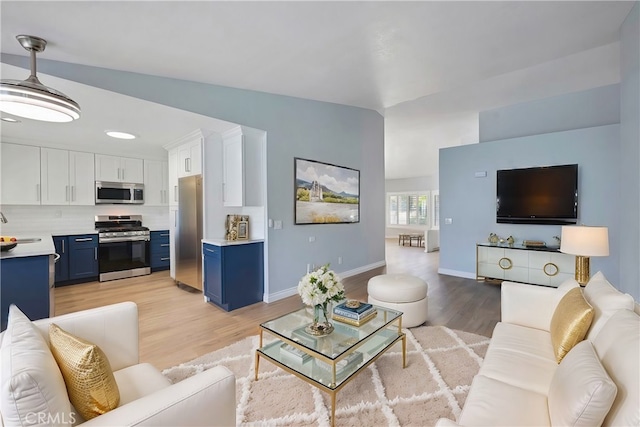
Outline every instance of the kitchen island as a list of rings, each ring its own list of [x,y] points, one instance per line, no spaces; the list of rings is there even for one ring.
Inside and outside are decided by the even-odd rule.
[[[9,304],[15,304],[32,320],[46,318],[53,314],[53,285],[55,250],[52,235],[16,235],[19,244],[11,250],[0,252],[0,331],[6,329],[8,310]]]

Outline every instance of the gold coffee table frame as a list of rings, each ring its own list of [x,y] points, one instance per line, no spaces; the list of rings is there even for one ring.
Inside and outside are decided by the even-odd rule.
[[[335,426],[335,417],[336,395],[343,387],[400,340],[402,341],[402,367],[406,368],[406,336],[402,331],[402,313],[382,307],[376,306],[377,314],[375,318],[358,327],[336,321],[332,321],[335,328],[334,332],[324,337],[318,337],[305,333],[303,328],[313,321],[313,314],[306,307],[259,325],[260,343],[255,356],[255,380],[258,380],[260,357],[265,358],[277,366],[330,395],[331,399],[331,425]],[[285,343],[298,350],[299,357],[281,348]],[[265,331],[276,338],[265,345],[263,339]]]

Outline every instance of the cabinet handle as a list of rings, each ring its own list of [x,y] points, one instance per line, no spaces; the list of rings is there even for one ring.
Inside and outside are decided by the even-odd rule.
[[[168,244],[160,244],[161,247],[167,247],[171,245]]]
[[[160,258],[161,261],[165,261],[170,260],[170,257],[164,257]]]
[[[66,201],[69,201],[69,186],[67,186],[69,185],[65,186],[65,197]]]
[[[509,258],[505,257],[502,257],[498,262],[499,267],[503,269],[504,270],[508,270],[512,268],[513,267],[513,263],[512,262]]]
[[[551,277],[555,276],[559,273],[559,269],[557,265],[551,262],[544,264],[543,270],[546,275]]]
[[[178,202],[178,197],[177,193],[178,191],[178,187],[176,184],[174,187],[174,202]]]
[[[216,251],[211,249],[205,248],[205,251],[212,252],[210,253],[215,253]]]
[[[91,241],[94,239],[92,238],[76,238],[75,241],[78,242],[82,242]]]
[[[184,168],[185,172],[188,172],[188,160],[186,157],[184,163]]]
[[[171,235],[168,233],[164,234],[160,234],[160,237],[168,237]]]
[[[61,240],[62,246],[62,253],[65,253],[65,240]]]
[[[98,259],[98,257],[97,253],[98,249],[96,246],[94,249],[94,258],[97,262]]]

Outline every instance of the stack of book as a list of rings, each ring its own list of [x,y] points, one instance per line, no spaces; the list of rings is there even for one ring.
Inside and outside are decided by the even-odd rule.
[[[360,326],[372,319],[378,314],[375,307],[367,303],[355,303],[352,301],[347,301],[336,306],[333,310],[333,319],[345,323],[356,326]]]
[[[281,344],[281,349],[280,353],[282,356],[290,361],[301,363],[303,363],[311,359],[311,356],[303,351],[285,343]]]

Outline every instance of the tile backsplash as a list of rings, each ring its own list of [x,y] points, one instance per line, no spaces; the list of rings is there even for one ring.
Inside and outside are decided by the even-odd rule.
[[[51,234],[56,235],[79,234],[95,232],[94,221],[96,215],[120,215],[135,214],[142,215],[142,224],[152,230],[161,230],[169,228],[169,206],[100,205],[94,206],[38,206],[16,205],[2,205],[0,209],[8,220],[7,224],[0,224],[0,234],[7,235]]]

